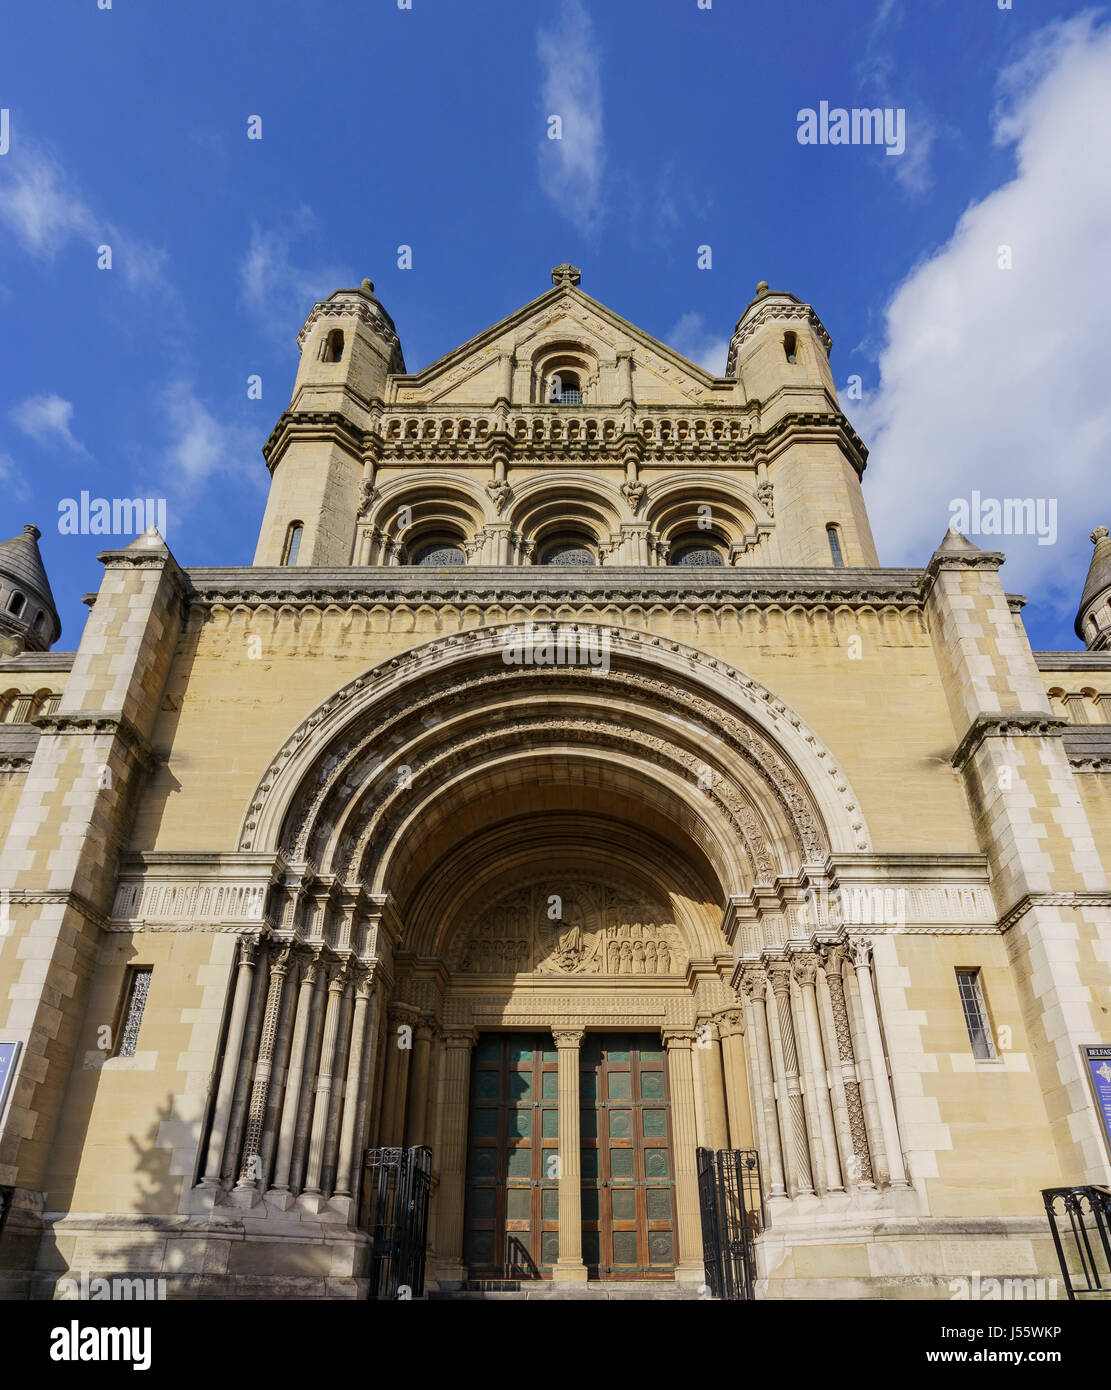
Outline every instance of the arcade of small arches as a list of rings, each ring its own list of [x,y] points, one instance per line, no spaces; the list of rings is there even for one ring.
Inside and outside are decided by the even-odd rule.
[[[1068,690],[1059,686],[1052,686],[1047,692],[1051,707],[1055,713],[1075,724],[1102,724],[1111,723],[1111,690],[1100,691],[1091,686],[1076,690]]]
[[[30,722],[38,716],[52,713],[57,709],[62,693],[45,688],[29,692],[12,689],[0,693],[0,723],[19,723]]]
[[[446,566],[469,564],[586,566],[627,565],[732,566],[756,554],[774,528],[767,485],[753,492],[721,476],[692,474],[647,485],[638,481],[632,469],[620,488],[593,477],[533,477],[511,488],[498,464],[485,491],[469,479],[445,477],[442,472],[414,473],[376,489],[357,528],[353,563]]]

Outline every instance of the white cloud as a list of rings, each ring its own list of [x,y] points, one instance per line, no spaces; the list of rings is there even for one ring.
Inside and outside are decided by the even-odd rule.
[[[13,421],[22,432],[39,443],[59,442],[78,454],[87,452],[83,444],[72,435],[70,424],[73,413],[74,405],[55,394],[32,396],[15,407],[10,412]]]
[[[905,151],[896,157],[883,157],[881,164],[909,194],[920,196],[928,192],[934,184],[931,155],[938,132],[938,124],[924,100],[915,94],[906,76],[897,72],[892,42],[905,17],[904,0],[880,0],[862,45],[862,55],[856,66],[856,74],[864,89],[871,94],[868,105],[876,104],[905,110]]]
[[[1111,521],[1111,406],[1105,348],[1111,337],[1111,182],[1103,153],[1111,146],[1111,26],[1098,27],[1089,15],[1043,29],[1019,64],[1001,74],[1002,105],[996,116],[996,143],[1016,145],[1016,177],[964,212],[947,244],[909,274],[888,303],[878,396],[852,407],[854,422],[873,450],[864,485],[881,561],[922,564],[948,526],[951,503],[978,491],[982,498],[1042,498],[1057,501],[1058,543],[1039,545],[1034,537],[975,535],[976,544],[1008,553],[1004,579],[1010,589],[1044,590],[1062,613],[1072,613],[1090,554],[1086,536],[1094,523]],[[999,247],[1011,247],[1014,269],[998,269]]]
[[[199,490],[217,476],[234,476],[237,481],[250,481],[256,472],[260,480],[265,478],[265,469],[260,457],[258,429],[219,420],[207,409],[187,381],[175,381],[166,388],[164,402],[169,440],[161,460],[160,486],[164,492],[176,498],[179,509],[200,496]]]
[[[73,240],[87,243],[91,259],[102,244],[112,247],[114,269],[120,271],[129,288],[140,289],[159,280],[167,254],[133,239],[112,223],[97,216],[77,190],[61,165],[38,144],[26,138],[16,142],[13,136],[12,148],[0,162],[0,223],[8,229],[23,248],[36,259],[52,260]]]
[[[256,224],[252,226],[250,243],[240,268],[241,293],[244,304],[260,320],[267,331],[283,337],[298,329],[314,303],[340,288],[357,284],[349,269],[333,263],[308,266],[295,262],[293,249],[295,241],[312,234],[318,222],[310,208],[303,206],[296,210],[285,227],[264,229]]]
[[[28,500],[31,495],[31,491],[27,484],[19,467],[11,456],[5,453],[0,453],[0,480],[8,497],[13,500],[22,502]],[[0,539],[8,538],[0,535]]]
[[[600,192],[605,160],[603,133],[602,89],[599,55],[591,21],[580,0],[563,0],[556,17],[556,27],[537,32],[537,51],[543,71],[541,103],[545,127],[539,150],[541,188],[582,231],[595,231],[600,217]],[[562,139],[548,139],[548,120],[554,115],[560,118]]]
[[[724,375],[728,353],[729,339],[713,333],[707,329],[701,314],[689,312],[681,317],[666,335],[664,341],[676,351],[716,376]]]

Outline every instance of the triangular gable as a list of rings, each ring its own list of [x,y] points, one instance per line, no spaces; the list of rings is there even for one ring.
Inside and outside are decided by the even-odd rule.
[[[498,396],[499,354],[510,350],[520,364],[548,343],[579,343],[592,350],[602,361],[612,361],[619,350],[632,350],[638,379],[637,400],[657,400],[678,405],[699,402],[716,392],[731,398],[735,382],[715,377],[574,286],[561,283],[418,372],[391,378],[397,403],[454,404],[489,404]]]

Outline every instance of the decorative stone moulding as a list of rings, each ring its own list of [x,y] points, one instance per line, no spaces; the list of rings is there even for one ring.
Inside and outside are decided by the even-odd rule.
[[[913,612],[921,609],[920,570],[870,569],[848,574],[828,568],[789,569],[739,568],[623,567],[568,570],[544,566],[468,567],[452,574],[423,572],[418,568],[344,566],[301,572],[286,567],[198,568],[188,571],[193,587],[190,601],[199,608],[365,606],[496,604],[505,607],[519,603],[589,603],[627,605],[732,605],[738,607],[892,607]]]
[[[378,738],[390,722],[391,700],[410,709],[409,681],[419,678],[426,688],[430,674],[458,684],[458,695],[480,680],[495,690],[500,682],[551,682],[557,675],[566,690],[572,681],[613,682],[615,692],[658,704],[672,704],[712,727],[745,758],[783,808],[784,823],[792,826],[800,860],[824,860],[832,823],[844,848],[869,849],[868,831],[847,778],[825,747],[792,710],[765,688],[726,663],[676,641],[607,626],[591,628],[612,650],[613,669],[604,676],[568,666],[560,672],[546,667],[526,669],[486,661],[502,652],[510,623],[440,638],[392,657],[337,691],[294,730],[260,781],[241,829],[241,850],[281,843],[294,855],[312,842],[307,838],[313,817],[322,815],[330,784],[347,776],[354,745],[345,751],[337,739],[366,739],[358,724],[369,717]],[[775,867],[744,820],[750,814],[729,785],[707,791],[739,822],[736,834],[753,845],[754,872],[761,879],[774,875]],[[347,853],[352,844],[365,844],[391,822],[379,819],[350,834],[344,854],[345,873],[362,872],[358,856]],[[579,625],[549,624],[556,635],[565,627],[578,635]],[[478,659],[480,671],[468,675],[464,664]],[[322,773],[322,750],[328,750],[328,772]],[[292,823],[300,824],[295,843],[290,838]],[[599,736],[612,742],[614,735],[599,728]]]

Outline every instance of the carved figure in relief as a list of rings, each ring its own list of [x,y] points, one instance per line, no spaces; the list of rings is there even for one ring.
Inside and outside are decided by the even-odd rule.
[[[681,940],[676,924],[667,921],[664,905],[641,902],[606,885],[564,881],[538,883],[525,890],[518,890],[487,908],[473,925],[463,928],[448,959],[456,971],[475,974],[569,974],[650,975],[671,974]],[[561,918],[548,920],[547,907],[553,896],[559,897]]]

